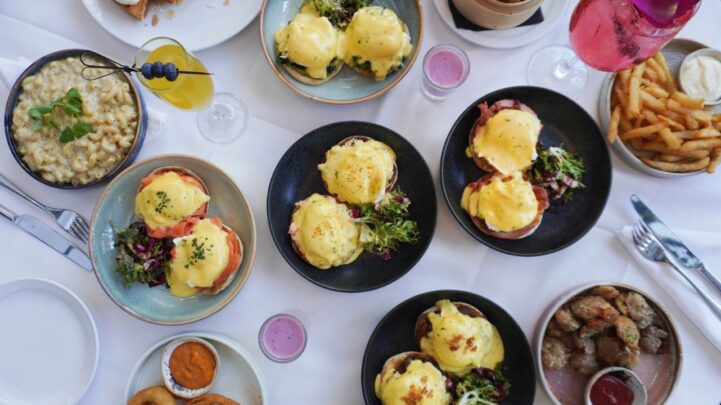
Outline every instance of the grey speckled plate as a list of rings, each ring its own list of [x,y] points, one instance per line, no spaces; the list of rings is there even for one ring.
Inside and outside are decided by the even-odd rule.
[[[684,39],[674,39],[661,50],[666,60],[672,74],[678,79],[678,73],[683,59],[689,54],[697,50],[709,47],[701,43],[692,40]],[[679,173],[667,172],[650,167],[637,158],[625,144],[619,140],[610,145],[610,146],[618,156],[634,169],[649,175],[662,178],[672,178],[688,176],[706,172],[704,170],[692,172]],[[612,89],[616,74],[612,73],[605,78],[601,88],[598,106],[598,111],[600,123],[605,134],[607,133],[610,120],[611,110],[610,106]],[[721,106],[716,106],[714,112],[721,112]]]

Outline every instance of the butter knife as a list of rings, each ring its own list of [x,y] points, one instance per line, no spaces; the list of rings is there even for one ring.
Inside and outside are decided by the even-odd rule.
[[[684,266],[690,269],[699,271],[716,289],[721,294],[721,281],[714,274],[709,271],[697,256],[693,254],[689,248],[646,206],[637,195],[633,194],[630,198],[633,206],[636,211],[640,216],[643,222],[651,231],[656,237],[663,247],[668,252],[679,262]]]
[[[92,265],[87,255],[77,246],[72,243],[63,236],[46,225],[34,217],[26,214],[18,215],[0,204],[0,214],[10,220],[16,225],[42,242],[78,265],[83,268],[92,272]]]

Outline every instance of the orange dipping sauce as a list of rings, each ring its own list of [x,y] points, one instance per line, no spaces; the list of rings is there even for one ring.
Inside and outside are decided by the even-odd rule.
[[[207,347],[200,343],[194,342],[186,342],[176,347],[173,351],[170,357],[169,364],[170,371],[173,378],[178,384],[186,388],[193,389],[198,389],[206,387],[212,382],[217,365],[213,354]]]

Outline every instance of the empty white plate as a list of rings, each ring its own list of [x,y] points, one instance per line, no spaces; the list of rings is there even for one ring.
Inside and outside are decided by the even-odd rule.
[[[120,40],[135,47],[139,47],[151,38],[161,36],[170,37],[178,41],[191,51],[196,51],[216,45],[232,37],[246,27],[260,11],[262,0],[185,0],[176,5],[161,1],[150,1],[147,17],[142,21],[134,18],[113,0],[82,0],[90,15],[107,31]],[[154,15],[158,22],[153,26]]]
[[[451,30],[467,40],[479,45],[491,48],[510,48],[519,47],[533,42],[545,35],[557,24],[563,15],[570,0],[545,0],[541,7],[544,18],[543,22],[537,24],[526,26],[521,26],[509,29],[497,30],[475,31],[456,28],[449,6],[449,0],[433,0],[437,10],[441,18]]]
[[[129,401],[135,393],[150,386],[164,385],[161,373],[161,356],[164,348],[169,342],[182,337],[199,337],[209,342],[217,350],[220,359],[216,381],[210,391],[230,398],[243,405],[261,405],[269,403],[265,391],[259,368],[247,350],[230,338],[220,334],[208,332],[187,332],[165,338],[151,347],[140,359],[132,371],[126,387],[125,401]]]
[[[43,279],[22,279],[0,285],[0,404],[26,405],[35,404],[75,404],[82,398],[92,381],[97,367],[99,348],[97,329],[89,310],[77,296],[66,288],[52,281]]]

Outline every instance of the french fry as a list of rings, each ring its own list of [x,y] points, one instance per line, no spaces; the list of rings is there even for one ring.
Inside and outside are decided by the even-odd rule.
[[[657,116],[658,121],[661,121],[667,123],[669,127],[680,131],[686,130],[685,126],[666,116],[659,114]]]
[[[670,72],[670,70],[662,53],[657,51],[657,54],[653,57],[662,69],[664,71],[665,75],[668,79],[665,83],[666,84],[666,88],[669,92],[673,92],[677,90],[676,84],[673,76]]]
[[[663,83],[664,83],[664,85],[667,80],[666,74],[664,70],[653,57],[646,60],[646,62],[647,66],[654,70],[658,77],[658,82]]]
[[[664,154],[658,154],[653,158],[664,162],[677,162],[682,161],[687,159],[687,158],[680,156],[676,155]]]
[[[633,127],[629,120],[625,119],[626,118],[622,116],[619,123],[619,129],[624,132],[629,130],[633,128]]]
[[[708,125],[710,125],[712,121],[712,115],[708,111],[702,110],[693,110],[689,112],[693,117],[693,118],[702,123]]]
[[[704,108],[704,99],[695,99],[682,92],[677,91],[671,94],[671,98],[675,100],[687,108],[695,110]]]
[[[646,67],[645,63],[642,62],[634,67],[631,72],[631,78],[635,77],[638,79],[642,78]]]
[[[643,106],[657,113],[662,113],[666,110],[666,106],[664,103],[643,90],[640,90],[640,98],[643,104]]]
[[[617,87],[614,91],[617,99],[622,108],[624,115],[627,119],[631,119],[633,117],[629,114],[628,105],[628,100],[621,89]]]
[[[707,138],[720,137],[721,135],[721,131],[718,130],[712,127],[707,127],[694,132],[693,137],[694,138]]]
[[[706,169],[707,173],[711,174],[715,172],[716,168],[721,161],[721,149],[714,149],[711,159]]]
[[[710,158],[707,157],[693,162],[684,163],[680,162],[675,163],[659,161],[641,157],[641,160],[649,166],[661,170],[669,172],[691,172],[701,170],[707,167],[710,162]]]
[[[660,132],[662,129],[666,129],[668,128],[667,124],[663,123],[658,123],[650,125],[636,128],[624,132],[620,134],[621,139],[625,140],[644,137]]]
[[[664,99],[669,97],[669,92],[668,92],[660,87],[656,86],[648,86],[644,88],[644,90],[653,96],[659,99]]]
[[[618,128],[621,116],[621,108],[618,104],[614,109],[612,113],[609,125],[608,135],[607,136],[609,144],[613,144],[618,137]]]
[[[682,141],[678,138],[676,138],[667,126],[659,131],[659,134],[663,140],[671,150],[676,150],[680,149],[682,145]]]
[[[646,151],[680,156],[688,158],[697,159],[701,159],[709,156],[710,152],[709,150],[695,150],[691,151],[677,150],[670,150],[664,142],[644,142],[640,139],[637,138],[636,141],[640,141],[637,147],[633,148],[642,151]]]
[[[626,93],[628,92],[629,82],[631,74],[631,69],[621,71],[618,76],[620,78],[620,82],[619,83],[622,91]]]
[[[643,76],[644,77],[653,82],[657,82],[658,80],[658,76],[654,70],[649,68],[645,68],[642,74]]]
[[[659,118],[653,111],[649,110],[644,110],[642,114],[644,119],[648,122],[652,124],[655,124],[659,122]]]
[[[685,123],[687,128],[691,130],[695,130],[699,129],[699,124],[697,120],[690,114],[686,114],[684,117]]]
[[[680,114],[685,114],[690,111],[686,108],[677,101],[673,99],[667,99],[666,101],[666,105],[669,110]]]
[[[681,146],[679,150],[683,151],[687,151],[706,150],[714,148],[721,147],[721,139],[713,138],[707,138],[705,139],[691,140],[684,142]]]
[[[628,114],[634,117],[639,116],[640,112],[641,103],[640,96],[641,89],[640,88],[640,82],[638,76],[632,75],[629,85],[628,96]]]

